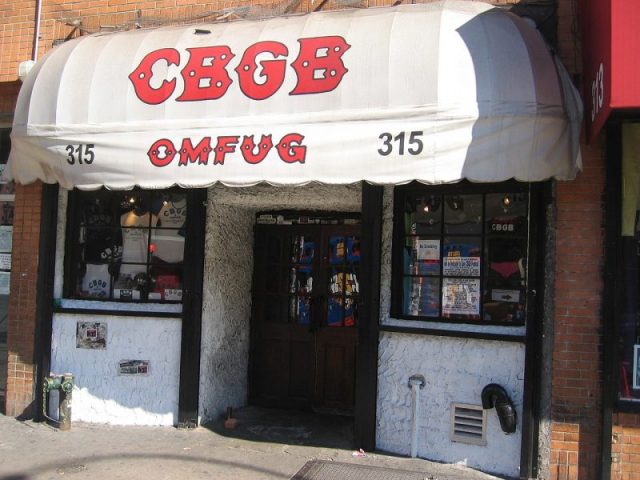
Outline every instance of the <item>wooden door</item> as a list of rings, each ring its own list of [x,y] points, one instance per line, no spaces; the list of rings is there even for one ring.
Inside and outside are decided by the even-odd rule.
[[[359,241],[357,227],[313,225],[309,226],[289,226],[257,225],[255,233],[255,244],[250,393],[252,403],[281,407],[312,408],[346,413],[353,411],[355,376],[355,360],[358,295]]]

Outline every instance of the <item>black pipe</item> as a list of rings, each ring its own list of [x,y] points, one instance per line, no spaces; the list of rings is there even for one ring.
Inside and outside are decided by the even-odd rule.
[[[512,402],[505,389],[501,386],[497,384],[488,384],[483,389],[481,395],[483,409],[490,409],[495,407],[500,423],[502,430],[507,434],[515,433],[516,427],[516,413]]]

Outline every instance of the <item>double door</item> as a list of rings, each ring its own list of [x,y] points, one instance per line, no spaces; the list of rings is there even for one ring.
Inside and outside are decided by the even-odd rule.
[[[359,293],[360,243],[359,227],[350,225],[257,225],[255,233],[254,281],[252,323],[250,397],[253,404],[289,408],[312,408],[316,410],[349,413],[353,412]]]

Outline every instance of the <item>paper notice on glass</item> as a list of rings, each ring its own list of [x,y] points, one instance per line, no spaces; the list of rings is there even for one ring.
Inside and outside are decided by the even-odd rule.
[[[479,315],[480,311],[480,279],[456,278],[443,278],[442,301],[442,314],[446,316],[461,315]]]
[[[443,257],[443,275],[460,276],[480,276],[480,257]]]
[[[417,259],[420,260],[440,260],[440,240],[433,240],[419,239],[416,241]]]
[[[13,226],[4,225],[0,227],[0,252],[11,252],[12,248],[12,236]]]
[[[10,270],[11,268],[11,263],[12,257],[10,253],[0,253],[0,270]]]

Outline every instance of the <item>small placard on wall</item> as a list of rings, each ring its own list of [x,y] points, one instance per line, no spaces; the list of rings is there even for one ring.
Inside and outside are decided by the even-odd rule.
[[[93,349],[106,349],[107,323],[91,322],[77,322],[76,339],[76,348]]]
[[[130,376],[131,375],[149,375],[149,360],[121,360],[119,363],[118,374]]]
[[[12,257],[10,253],[0,253],[0,270],[9,270],[11,269]]]

